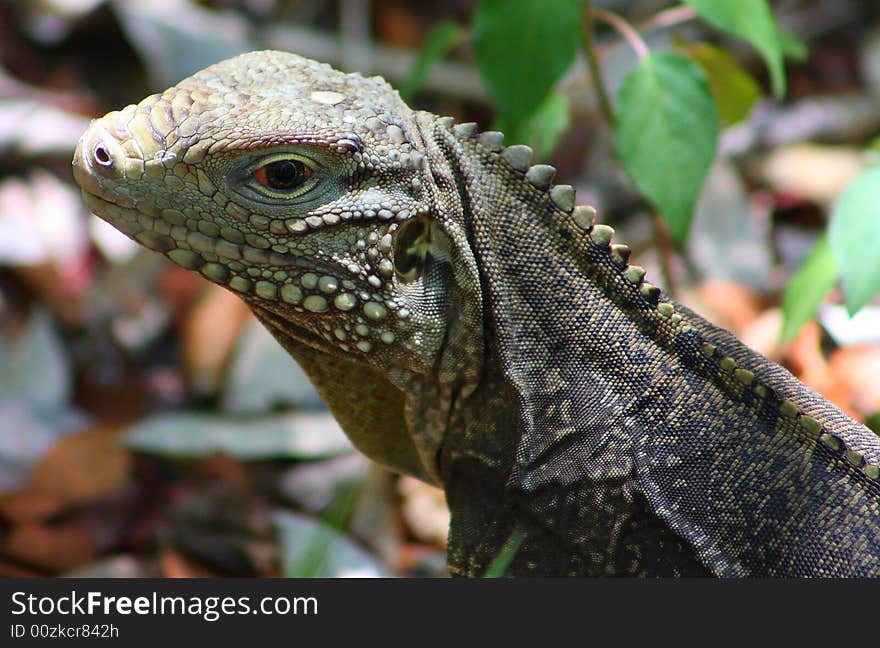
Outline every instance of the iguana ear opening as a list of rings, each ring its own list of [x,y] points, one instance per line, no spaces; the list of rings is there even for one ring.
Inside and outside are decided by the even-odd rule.
[[[405,391],[405,416],[423,463],[434,462],[449,427],[454,425],[467,399],[478,386],[483,367],[483,305],[480,278],[472,248],[462,225],[454,218],[445,218],[441,212],[409,220],[397,232],[394,244],[395,261],[400,291],[420,318],[420,332],[418,345],[426,370],[420,379],[410,380]]]
[[[393,236],[393,261],[398,290],[410,309],[419,319],[421,343],[419,349],[426,367],[447,366],[448,362],[443,359],[448,345],[469,337],[471,346],[483,337],[479,333],[482,326],[482,300],[479,276],[474,258],[465,234],[457,223],[434,215],[423,214],[412,218],[401,224]],[[480,353],[476,350],[468,354],[470,363],[480,363]]]
[[[423,275],[425,259],[431,248],[431,227],[429,221],[421,216],[403,223],[397,232],[393,248],[395,272],[399,280],[405,283],[410,283]]]

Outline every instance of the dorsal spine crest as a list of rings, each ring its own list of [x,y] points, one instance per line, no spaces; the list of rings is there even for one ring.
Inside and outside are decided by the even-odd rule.
[[[575,205],[575,190],[569,185],[552,184],[556,169],[550,165],[531,165],[532,148],[519,144],[503,147],[503,133],[496,131],[477,132],[477,127],[472,122],[454,125],[451,117],[444,117],[437,120],[444,129],[450,129],[461,140],[475,140],[478,146],[498,156],[534,190],[545,194],[549,203],[562,214],[567,215],[580,231],[586,233],[591,246],[605,253],[611,265],[620,269],[622,278],[637,289],[641,298],[663,318],[669,320],[681,335],[694,334],[693,326],[682,324],[682,319],[670,302],[661,300],[662,290],[644,280],[645,270],[639,266],[629,265],[630,250],[625,244],[613,243],[614,230],[609,225],[594,223],[596,211],[592,206]],[[868,478],[880,482],[880,466],[867,463],[861,453],[847,449],[842,439],[825,430],[820,422],[802,412],[794,402],[778,396],[773,390],[761,384],[750,370],[738,367],[734,359],[709,342],[701,341],[698,347],[704,359],[716,363],[718,374],[728,374],[733,381],[762,401],[773,398],[781,418],[792,420],[808,440],[819,443],[839,456],[841,460],[858,469]]]

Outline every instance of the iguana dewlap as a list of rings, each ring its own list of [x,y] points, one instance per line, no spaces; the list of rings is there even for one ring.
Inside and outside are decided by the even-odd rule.
[[[532,164],[528,146],[502,147],[502,135],[409,109],[383,80],[342,73],[292,54],[256,51],[212,66],[165,91],[93,122],[75,151],[74,172],[89,208],[133,239],[238,294],[307,372],[343,427],[362,452],[388,466],[444,486],[452,515],[448,561],[454,574],[480,575],[517,528],[526,538],[509,568],[509,574],[758,575],[880,575],[880,443],[878,437],[759,354],[660,293],[629,260],[629,248],[612,243],[613,229],[593,223],[591,208],[576,205],[572,187],[553,184],[554,168]]]

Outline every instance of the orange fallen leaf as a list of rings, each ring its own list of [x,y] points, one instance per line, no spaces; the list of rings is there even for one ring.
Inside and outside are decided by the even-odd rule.
[[[3,556],[14,559],[18,563],[38,567],[50,572],[64,571],[93,561],[97,554],[97,544],[95,535],[91,526],[83,523],[58,525],[34,521],[26,521],[12,526],[0,547]]]
[[[859,344],[835,350],[828,362],[830,377],[848,396],[849,404],[859,417],[863,419],[874,412],[880,411],[880,353],[880,345],[872,344]]]
[[[48,493],[30,489],[0,495],[0,516],[13,523],[21,521],[46,519],[63,511],[66,503],[64,498],[52,493]]]
[[[160,552],[159,562],[162,575],[167,578],[206,578],[217,577],[218,575],[175,550],[165,546]]]
[[[122,489],[129,475],[131,459],[129,453],[119,442],[119,428],[114,425],[99,425],[83,432],[62,437],[42,458],[33,469],[26,487],[22,490],[0,496],[0,513],[10,520],[19,521],[45,519],[73,506],[110,495]]]
[[[787,364],[794,374],[804,383],[839,407],[852,418],[859,418],[859,413],[852,408],[850,388],[837,376],[824,356],[821,349],[822,329],[814,320],[804,325],[796,338],[786,348]]]
[[[37,465],[31,475],[30,489],[40,492],[54,494],[65,499],[68,504],[84,502],[119,491],[123,486],[129,473],[131,460],[129,452],[120,444],[119,437],[120,430],[116,425],[97,425],[85,432],[64,437],[54,445]]]
[[[739,336],[760,314],[762,310],[760,298],[756,291],[740,283],[727,281],[708,280],[701,283],[693,293],[683,295],[681,301],[717,325],[727,329]]]
[[[197,394],[210,394],[216,392],[221,383],[222,373],[245,325],[249,319],[250,313],[244,302],[227,290],[212,283],[204,291],[185,316],[182,326],[182,339],[184,371],[189,384]]]

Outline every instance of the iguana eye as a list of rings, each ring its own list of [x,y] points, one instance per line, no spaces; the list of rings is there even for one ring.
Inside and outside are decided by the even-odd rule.
[[[310,178],[313,172],[311,168],[298,159],[280,159],[272,162],[256,169],[253,173],[254,178],[262,185],[275,190],[284,191],[297,188]]]

